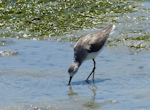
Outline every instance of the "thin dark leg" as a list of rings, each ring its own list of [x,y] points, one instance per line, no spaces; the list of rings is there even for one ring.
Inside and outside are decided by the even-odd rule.
[[[93,73],[93,81],[94,79],[94,73],[96,66],[95,68],[96,63],[94,59],[93,58],[94,66],[94,67],[92,71],[86,80],[87,82],[88,80],[92,73]]]
[[[94,64],[93,73],[93,82],[94,80],[94,73],[96,66],[95,68],[96,64],[96,63],[94,59],[93,60]]]
[[[70,84],[72,77],[70,77],[68,85],[70,85]]]

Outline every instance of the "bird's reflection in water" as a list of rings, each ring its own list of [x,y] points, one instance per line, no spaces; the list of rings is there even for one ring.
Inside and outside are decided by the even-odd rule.
[[[88,82],[87,81],[88,85],[89,83],[88,88],[93,92],[92,101],[95,101],[95,99],[97,87],[93,81],[93,84],[91,84]]]
[[[75,95],[79,95],[77,94],[79,93],[73,92],[72,86],[69,86],[69,91],[67,92],[69,97],[71,97]]]
[[[91,93],[93,94],[91,99],[89,100],[88,98],[87,100],[83,99],[84,100],[81,99],[79,100],[82,100],[82,106],[87,109],[93,109],[101,107],[101,105],[99,103],[95,102],[96,92],[97,88],[98,89],[96,85],[94,84],[95,83],[91,84],[88,82],[87,81],[89,90],[93,91]],[[71,85],[70,87],[69,85],[69,91],[67,92],[69,97],[72,99],[75,95],[75,99],[78,94],[79,93],[74,92]]]
[[[94,82],[92,83],[94,84],[90,84],[88,81],[87,83],[89,84],[88,87],[92,92],[93,93],[92,98],[91,100],[83,104],[83,106],[87,109],[93,109],[101,107],[101,105],[99,103],[95,102],[96,92],[97,88],[98,89]]]

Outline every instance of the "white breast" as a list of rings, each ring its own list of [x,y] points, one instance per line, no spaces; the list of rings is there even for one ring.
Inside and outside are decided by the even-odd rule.
[[[107,39],[105,43],[103,46],[99,51],[95,52],[88,53],[87,57],[83,60],[85,61],[86,60],[93,59],[98,56],[98,55],[103,49],[107,43]]]
[[[83,60],[85,61],[86,60],[93,59],[99,54],[101,50],[97,51],[99,52],[94,52],[88,53],[87,57]]]

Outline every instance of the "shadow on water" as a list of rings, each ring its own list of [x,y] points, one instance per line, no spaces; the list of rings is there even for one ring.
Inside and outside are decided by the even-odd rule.
[[[72,82],[71,86],[72,85],[87,85],[91,84],[102,83],[106,81],[110,80],[112,79],[96,79],[93,81],[94,80],[85,81],[87,80],[81,81],[76,81]]]

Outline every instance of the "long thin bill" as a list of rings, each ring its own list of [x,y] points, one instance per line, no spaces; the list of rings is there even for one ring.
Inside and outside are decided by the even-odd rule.
[[[69,86],[72,78],[71,76],[68,84]]]

